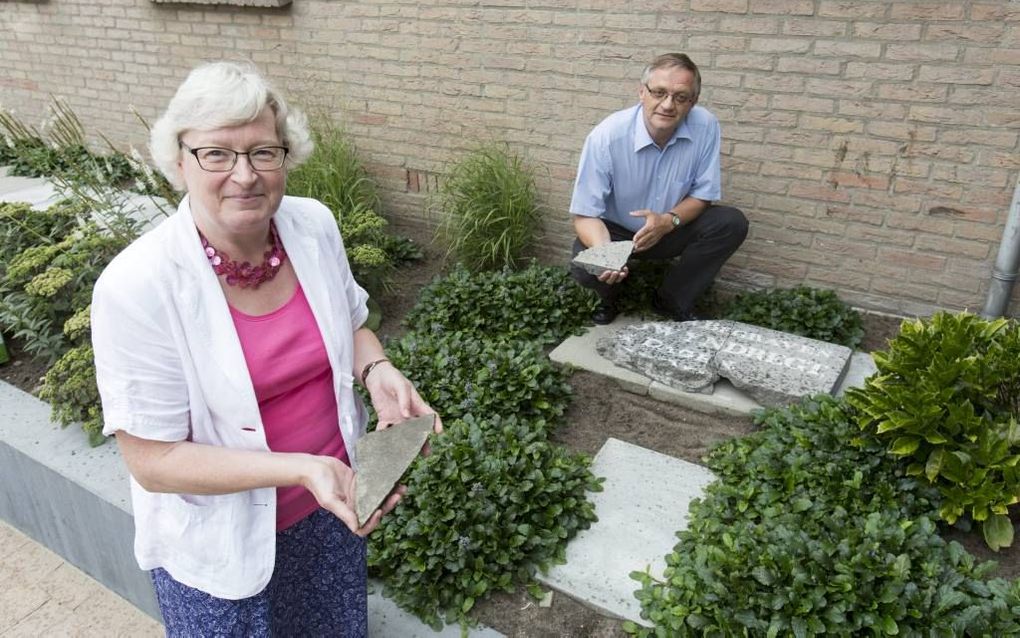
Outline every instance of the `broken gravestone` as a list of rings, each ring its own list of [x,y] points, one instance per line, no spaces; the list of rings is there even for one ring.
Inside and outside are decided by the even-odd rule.
[[[689,392],[711,393],[713,385],[720,377],[724,377],[759,403],[766,406],[786,405],[810,394],[835,392],[847,369],[853,351],[844,346],[732,321],[693,321],[689,322],[651,322],[627,327],[598,343],[598,353],[620,366],[639,373],[668,386]]]
[[[571,262],[582,268],[587,272],[597,276],[606,271],[618,271],[623,269],[633,251],[633,241],[627,240],[623,241],[614,241],[587,249],[578,253]]]
[[[365,524],[371,515],[384,501],[407,469],[420,452],[434,426],[435,415],[430,414],[414,418],[389,427],[369,433],[359,439],[356,445],[356,457],[358,462],[355,501],[359,526]]]

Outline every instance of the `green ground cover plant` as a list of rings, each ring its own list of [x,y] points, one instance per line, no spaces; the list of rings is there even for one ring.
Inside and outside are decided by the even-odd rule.
[[[406,497],[369,538],[369,568],[386,582],[384,594],[438,630],[442,621],[469,624],[468,614],[475,602],[494,590],[513,591],[517,587],[531,582],[534,571],[563,561],[566,541],[596,519],[592,505],[586,499],[586,491],[602,489],[599,481],[590,474],[588,457],[571,454],[546,439],[545,430],[533,421],[495,415],[482,418],[470,415],[448,422],[444,434],[431,437],[432,455],[418,459],[410,471]]]
[[[457,419],[467,415],[510,414],[536,423],[559,424],[570,401],[569,373],[551,362],[536,342],[498,338],[478,338],[458,332],[434,332],[427,330],[409,334],[386,349],[390,359],[418,388],[423,398],[445,419]]]
[[[755,419],[763,431],[718,445],[706,460],[719,479],[707,488],[704,498],[692,503],[688,529],[678,534],[680,541],[669,556],[662,582],[641,571],[631,575],[641,583],[642,616],[655,623],[651,631],[629,622],[624,628],[640,636],[808,636],[816,635],[1001,636],[1020,633],[1020,583],[988,578],[994,563],[978,564],[960,545],[943,541],[936,532],[935,515],[939,501],[938,491],[904,474],[901,464],[884,453],[884,444],[860,430],[850,408],[830,397],[819,396],[787,409],[769,409]]]
[[[447,247],[449,255],[472,270],[489,270],[514,269],[523,264],[522,253],[533,244],[541,215],[538,200],[533,167],[506,144],[492,143],[479,146],[454,164],[442,182],[437,195],[431,203],[431,208],[442,216],[437,236]]]
[[[967,313],[939,313],[927,320],[904,322],[899,335],[890,342],[888,351],[873,354],[879,372],[866,380],[864,387],[847,392],[847,401],[859,410],[858,422],[862,428],[878,437],[892,454],[907,461],[907,474],[926,480],[939,489],[943,500],[938,515],[951,524],[963,517],[980,522],[986,543],[994,550],[1012,545],[1013,531],[1007,508],[1020,500],[1020,324],[1006,319],[986,320]]]
[[[864,333],[862,321],[859,313],[839,299],[835,292],[803,286],[787,289],[774,289],[737,294],[729,303],[723,314],[723,318],[830,342],[854,348],[859,344]]]
[[[500,337],[550,344],[579,333],[588,322],[597,302],[594,294],[578,286],[564,268],[541,266],[533,263],[521,271],[473,272],[462,266],[457,266],[446,276],[436,279],[421,291],[417,305],[405,316],[404,325],[413,328],[453,331],[480,338]]]
[[[494,591],[526,587],[534,595],[539,591],[532,574],[562,560],[567,540],[596,519],[585,492],[601,489],[601,480],[591,475],[589,457],[572,454],[549,441],[549,434],[562,423],[570,398],[568,373],[549,361],[542,345],[573,332],[590,314],[590,295],[575,285],[565,270],[533,266],[521,272],[469,272],[461,266],[423,290],[406,323],[416,329],[386,347],[389,358],[413,380],[420,393],[445,419],[446,432],[431,439],[432,455],[417,460],[407,477],[408,495],[369,540],[369,568],[385,582],[386,590],[398,604],[434,627],[443,622],[461,622],[462,633],[471,622],[468,614],[476,601]]]
[[[325,118],[318,118],[312,127],[315,150],[306,161],[287,175],[287,194],[317,199],[331,209],[340,229],[355,278],[373,297],[384,290],[395,266],[422,258],[421,250],[411,240],[386,233],[388,222],[377,212],[380,203],[376,186],[365,169],[352,142],[342,129]]]

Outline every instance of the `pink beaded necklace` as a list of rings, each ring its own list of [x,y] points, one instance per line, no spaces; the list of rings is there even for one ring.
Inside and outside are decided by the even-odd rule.
[[[199,229],[198,233],[206,255],[215,273],[219,276],[226,276],[225,280],[228,285],[256,289],[263,283],[274,278],[282,266],[286,255],[276,229],[275,224],[271,219],[270,224],[271,248],[264,253],[264,262],[256,266],[247,261],[239,263],[230,259],[226,253],[213,247]]]

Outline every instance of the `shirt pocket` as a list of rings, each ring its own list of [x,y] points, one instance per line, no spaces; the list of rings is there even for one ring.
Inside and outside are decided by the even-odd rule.
[[[240,539],[252,537],[253,505],[247,491],[223,495],[191,495],[169,494],[163,501],[163,515],[160,523],[166,541],[173,547],[176,557],[196,571],[207,573],[225,568],[246,554],[236,546]]]

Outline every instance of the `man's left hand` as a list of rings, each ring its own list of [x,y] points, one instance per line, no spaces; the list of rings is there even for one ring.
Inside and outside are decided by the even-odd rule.
[[[671,215],[657,213],[647,209],[643,209],[629,212],[632,217],[644,217],[644,226],[636,232],[633,238],[635,252],[647,250],[651,248],[673,229]]]

